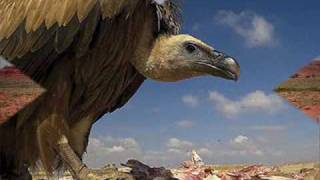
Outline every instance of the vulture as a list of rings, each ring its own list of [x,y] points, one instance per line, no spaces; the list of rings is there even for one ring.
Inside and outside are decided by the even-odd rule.
[[[231,80],[238,80],[240,73],[240,67],[235,59],[189,35],[179,34],[181,29],[181,12],[179,7],[180,3],[176,0],[0,0],[0,55],[4,57],[46,90],[43,94],[0,126],[0,179],[31,179],[29,170],[41,165],[49,175],[62,168],[69,170],[75,179],[101,179],[101,174],[85,165],[82,161],[82,156],[86,150],[92,125],[104,115],[112,112],[124,106],[147,78],[163,82],[175,82],[201,76],[213,76]],[[130,178],[130,176],[115,170],[103,175],[107,178],[113,174]]]

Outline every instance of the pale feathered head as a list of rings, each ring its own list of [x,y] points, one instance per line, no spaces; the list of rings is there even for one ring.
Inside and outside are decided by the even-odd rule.
[[[177,35],[175,36],[165,36],[159,37],[155,43],[151,53],[148,59],[145,63],[143,70],[140,69],[141,73],[147,77],[155,80],[167,82],[174,82],[191,78],[201,76],[206,76],[208,75],[220,77],[227,79],[236,80],[240,77],[240,67],[236,60],[218,51],[201,41],[189,35]]]

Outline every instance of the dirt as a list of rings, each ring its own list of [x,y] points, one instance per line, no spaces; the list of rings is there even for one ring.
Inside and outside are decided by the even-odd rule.
[[[250,165],[202,165],[194,164],[190,161],[186,161],[182,166],[172,169],[167,169],[163,167],[158,168],[150,167],[136,160],[129,160],[127,164],[124,164],[126,171],[123,171],[125,168],[117,168],[120,171],[127,172],[131,174],[139,180],[157,179],[170,180],[320,180],[320,163],[304,163],[288,164],[276,166]],[[33,179],[38,180],[56,179],[73,180],[72,176],[67,172],[54,177],[48,178],[45,172],[41,171],[33,174]]]
[[[320,163],[304,163],[288,164],[277,166],[251,165],[207,165],[203,162],[201,157],[193,150],[191,160],[183,162],[180,167],[169,169],[162,167],[159,168],[151,167],[136,160],[130,160],[125,164],[120,164],[123,166],[118,168],[114,165],[109,165],[101,169],[101,172],[105,172],[110,167],[122,172],[128,173],[138,180],[149,180],[153,179],[174,180],[242,180],[312,180],[320,180]],[[38,180],[42,179],[43,180],[47,179],[45,172],[38,172],[33,175],[33,179]],[[72,180],[71,174],[67,172],[63,175],[56,179],[67,179]]]
[[[320,61],[316,61],[303,68],[297,73],[290,78],[290,79],[279,86],[276,90],[279,94],[281,96],[285,99],[289,101],[292,105],[296,107],[314,120],[318,123],[320,123]]]
[[[308,65],[304,67],[294,75],[292,76],[294,77],[298,77],[309,78],[315,76],[320,76],[320,60],[316,60],[314,61]]]

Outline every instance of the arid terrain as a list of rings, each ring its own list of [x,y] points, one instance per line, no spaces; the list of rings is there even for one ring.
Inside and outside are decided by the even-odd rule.
[[[134,160],[129,160],[137,165],[132,172],[138,180],[145,180],[157,178],[161,178],[165,180],[169,179],[174,180],[174,179],[185,180],[320,180],[320,163],[299,163],[274,166],[252,165],[199,165],[190,163],[190,161],[184,163],[179,167],[175,169],[156,168],[152,168],[145,165]],[[33,180],[71,180],[73,179],[69,173],[62,174],[58,176],[49,178],[47,177],[45,172],[38,172],[33,175]]]
[[[4,122],[15,114],[28,104],[34,100],[45,91],[35,83],[28,77],[23,74],[17,69],[13,67],[6,67],[1,69],[0,70],[0,124]]]
[[[154,179],[173,180],[320,180],[320,163],[302,163],[288,164],[276,166],[252,165],[207,165],[203,162],[201,157],[193,150],[191,159],[182,163],[180,167],[169,169],[163,167],[157,168],[146,165],[136,160],[130,160],[125,164],[121,164],[121,167],[117,167],[113,165],[109,165],[101,169],[99,172],[104,173],[111,169],[116,169],[119,171],[129,173],[138,180],[150,180]],[[41,171],[33,174],[33,179],[38,180],[46,180],[48,179],[45,172]],[[66,180],[73,180],[72,176],[68,173],[61,174],[49,179]],[[117,178],[109,178],[113,180]]]
[[[320,59],[319,61],[315,61],[303,68],[297,73],[291,77],[288,81],[285,82],[276,89],[280,96],[286,99],[299,109],[318,123],[320,123]]]

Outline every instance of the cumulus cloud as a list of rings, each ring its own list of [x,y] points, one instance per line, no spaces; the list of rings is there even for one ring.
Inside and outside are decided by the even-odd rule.
[[[194,145],[192,142],[187,141],[178,139],[179,138],[170,138],[167,143],[166,146],[170,149],[186,150],[189,150],[190,151]]]
[[[214,151],[209,149],[206,147],[200,147],[202,148],[198,148],[197,152],[202,156],[207,156],[205,157],[213,156],[211,155],[215,152]]]
[[[232,154],[239,155],[251,155],[260,156],[264,155],[264,153],[259,146],[254,140],[249,139],[249,137],[242,135],[238,135],[238,136],[231,140],[230,143],[230,151],[228,151]]]
[[[236,138],[234,138],[232,142],[236,143],[237,144],[244,144],[248,142],[249,138],[246,136],[241,135],[237,136]]]
[[[163,155],[168,157],[167,161],[171,162],[174,158],[176,161],[175,163],[177,163],[185,161],[186,159],[190,159],[191,155],[191,151],[195,148],[195,146],[192,142],[175,138],[170,138],[166,143],[166,151],[162,153]]]
[[[87,150],[87,154],[84,158],[88,165],[92,167],[102,167],[108,163],[122,163],[127,161],[127,160],[132,158],[139,159],[141,158],[143,153],[140,146],[136,140],[132,138],[121,138],[103,137],[105,138],[100,137],[102,138],[90,138],[89,141],[89,145]]]
[[[263,136],[250,136],[242,134],[221,141],[208,141],[200,143],[199,142],[195,143],[184,139],[185,140],[173,137],[162,143],[160,143],[158,148],[152,150],[142,146],[135,138],[118,138],[108,137],[90,138],[88,152],[84,159],[89,166],[95,168],[102,167],[109,163],[114,163],[118,164],[123,163],[132,158],[146,163],[151,166],[161,167],[159,166],[175,167],[186,160],[190,160],[191,156],[190,151],[195,149],[205,162],[212,164],[219,164],[232,163],[236,164],[243,163],[283,163],[288,162],[288,159],[295,161],[307,161],[318,158],[318,153],[317,148],[320,142],[316,140],[308,142],[303,146],[297,143],[292,144],[282,143],[287,141],[286,137],[277,135],[276,134],[276,139],[273,133],[269,133]],[[302,152],[307,156],[298,156]]]
[[[7,62],[4,58],[0,56],[0,69],[5,68],[3,67],[11,66],[11,64]]]
[[[267,155],[271,155],[269,151],[274,152],[266,147],[266,145],[262,145],[253,139],[243,135],[239,135],[226,142],[214,143],[208,143],[201,147],[195,148],[201,157],[202,156],[204,160],[208,161],[210,163],[216,163],[215,161],[219,161],[232,163],[236,163],[247,162],[245,163],[253,162],[262,158]],[[263,151],[267,148],[267,152]]]
[[[255,113],[274,113],[279,112],[283,110],[285,106],[284,103],[281,98],[275,95],[271,94],[267,94],[262,91],[257,90],[257,91],[248,94],[241,99],[239,100],[232,100],[226,97],[218,92],[214,91],[209,93],[209,97],[210,101],[214,104],[216,109],[221,112],[228,118],[234,118],[242,114]]]
[[[197,97],[195,96],[190,95],[186,95],[182,97],[182,100],[184,104],[190,107],[194,107],[193,108],[198,106],[199,105],[199,101]]]
[[[249,47],[260,47],[274,45],[276,42],[274,28],[273,24],[260,15],[250,11],[243,11],[239,13],[234,12],[229,10],[219,10],[215,16],[215,21],[230,28],[236,33],[240,36],[245,39],[246,43]]]
[[[177,126],[181,128],[188,129],[193,128],[195,124],[194,123],[193,121],[187,120],[181,120],[183,121],[178,121],[176,124]]]
[[[84,161],[91,167],[96,168],[102,167],[110,163],[114,163],[118,165],[125,162],[130,159],[136,159],[146,163],[152,166],[177,165],[190,157],[190,152],[195,145],[191,142],[187,141],[176,138],[170,138],[163,144],[163,148],[156,150],[149,150],[142,147],[136,139],[132,138],[124,138],[102,137],[98,138],[90,138],[88,147],[87,152],[84,157]]]

